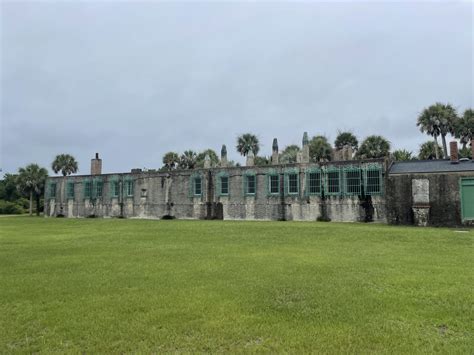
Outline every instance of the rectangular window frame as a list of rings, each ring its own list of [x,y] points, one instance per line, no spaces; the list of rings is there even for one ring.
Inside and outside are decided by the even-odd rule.
[[[103,187],[104,185],[102,180],[101,179],[97,179],[95,182],[94,187],[94,193],[95,197],[100,199],[101,198],[103,197]]]
[[[247,196],[255,196],[257,191],[257,177],[256,173],[250,172],[246,172],[244,175],[243,183],[244,187],[244,195]],[[250,191],[250,183],[253,179],[253,192]]]
[[[55,182],[51,182],[49,185],[49,199],[55,199],[56,197],[57,183]]]
[[[383,174],[382,167],[378,165],[374,165],[365,167],[364,172],[364,192],[366,196],[374,196],[383,195],[383,188],[384,184],[383,179]],[[369,179],[378,178],[378,184],[373,184],[375,183]],[[376,186],[379,188],[374,188]]]
[[[67,188],[66,195],[68,200],[74,200],[75,198],[75,190],[74,192],[75,187],[75,183],[72,181],[68,181],[66,187]]]
[[[271,173],[273,174],[268,174],[267,178],[268,180],[268,194],[271,195],[280,195],[280,175],[277,173]]]
[[[341,169],[332,167],[326,170],[326,176],[325,181],[326,179],[325,188],[325,194],[328,196],[338,196],[342,195],[343,192],[342,187],[342,182]],[[336,180],[332,175],[337,173],[337,192],[332,188],[336,186],[331,183]]]
[[[227,175],[223,175],[219,177],[220,187],[219,191],[219,195],[224,196],[228,196],[229,194],[229,176]],[[225,180],[225,184],[224,183]],[[225,189],[224,187],[225,186]]]
[[[131,179],[126,179],[124,183],[124,195],[128,198],[130,198],[134,196],[134,181]]]
[[[84,186],[83,189],[83,193],[84,199],[91,199],[92,197],[92,181],[88,179],[87,179],[83,181]]]
[[[358,196],[362,194],[362,180],[363,182],[362,170],[358,167],[345,167],[343,170],[344,190],[344,194],[348,196]],[[356,173],[357,176],[348,176]]]
[[[287,194],[290,195],[299,195],[300,190],[299,183],[299,173],[295,172],[291,172],[286,174],[287,184]],[[296,190],[292,189],[296,187]],[[292,179],[294,178],[295,180]]]
[[[322,170],[318,168],[319,169],[310,169],[306,171],[307,193],[308,196],[322,196],[324,184],[323,183],[323,174]],[[317,176],[312,179],[312,175],[316,175]],[[312,182],[313,180],[315,184],[313,187]],[[312,189],[314,186],[315,190]]]
[[[193,191],[193,195],[196,196],[202,196],[202,177],[200,176],[195,176],[193,179],[193,188],[192,186]],[[197,188],[197,187],[199,186],[199,192]],[[199,185],[196,183],[199,182]]]

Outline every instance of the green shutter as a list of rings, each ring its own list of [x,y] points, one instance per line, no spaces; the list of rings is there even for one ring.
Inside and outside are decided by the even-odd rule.
[[[383,195],[383,178],[382,169],[380,165],[376,164],[370,164],[364,168],[363,172],[364,180],[364,189],[365,195]]]
[[[474,221],[474,178],[461,178],[460,183],[461,207],[462,222],[469,221]]]
[[[344,195],[349,196],[355,196],[361,194],[361,189],[362,181],[361,170],[359,167],[347,166],[342,169],[343,173],[343,191]]]

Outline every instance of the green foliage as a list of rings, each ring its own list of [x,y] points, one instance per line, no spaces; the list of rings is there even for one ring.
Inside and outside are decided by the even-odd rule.
[[[355,135],[351,132],[339,132],[334,143],[335,144],[335,148],[339,150],[343,148],[344,146],[349,145],[352,149],[353,151],[357,151],[358,147],[358,141]]]
[[[373,135],[366,138],[362,143],[356,155],[357,158],[362,159],[370,159],[381,158],[389,156],[390,152],[390,144],[388,140],[381,136]]]
[[[472,159],[472,151],[471,149],[467,147],[464,147],[459,150],[459,157],[462,158],[467,158]]]
[[[2,200],[0,200],[0,215],[7,215],[22,214],[26,212],[25,208],[19,203],[18,202],[14,202]]]
[[[442,136],[443,149],[445,158],[449,157],[448,156],[446,142],[446,135],[449,133],[454,134],[458,119],[456,111],[450,104],[443,104],[438,102],[424,109],[417,119],[417,125],[423,133],[433,136],[436,142],[438,136]]]
[[[474,109],[469,109],[464,112],[462,117],[458,119],[454,128],[455,137],[459,139],[464,149],[474,138]]]
[[[176,169],[180,161],[180,159],[178,153],[172,152],[168,152],[162,157],[163,167],[159,170],[164,171],[172,170]]]
[[[44,195],[45,189],[45,185],[48,174],[47,170],[45,168],[41,168],[38,164],[30,164],[24,168],[20,168],[18,172],[17,180],[17,184],[18,190],[24,193],[29,196],[30,201],[30,205],[29,210],[31,216],[32,210],[33,198],[35,197],[37,201],[37,214],[39,214],[39,200],[42,195]],[[64,168],[69,172],[68,168]]]
[[[219,158],[217,154],[214,150],[210,149],[206,149],[197,155],[197,167],[201,168],[204,167],[204,163],[206,155],[208,155],[210,159],[211,165],[211,167],[216,167],[219,163]]]
[[[17,185],[17,178],[18,176],[14,174],[6,173],[3,178],[0,182],[0,200],[10,201],[13,202],[19,199],[23,194],[18,190]]]
[[[400,150],[395,150],[392,154],[393,159],[396,161],[406,161],[413,160],[413,153],[410,151],[403,149],[398,149]]]
[[[309,143],[309,148],[310,160],[313,162],[323,162],[332,160],[333,149],[329,143],[327,138],[323,136],[314,136]]]
[[[256,157],[260,149],[260,144],[258,139],[256,135],[249,133],[247,133],[242,135],[237,138],[237,143],[236,147],[237,151],[238,152],[243,156],[247,156],[251,150]]]
[[[77,173],[78,169],[78,164],[74,157],[72,155],[66,154],[61,154],[56,156],[52,164],[52,168],[55,173],[61,172],[63,176],[72,175],[70,174]]]
[[[257,166],[263,166],[270,165],[271,161],[271,159],[265,156],[256,156],[254,159],[254,165]]]
[[[279,162],[282,164],[287,164],[296,163],[297,161],[297,155],[301,150],[301,148],[297,145],[289,145],[281,152],[279,158]]]
[[[370,224],[344,223],[220,221],[168,221],[101,219],[52,219],[17,217],[2,217],[0,232],[0,303],[2,311],[0,319],[0,347],[3,353],[21,354],[80,353],[102,354],[141,353],[208,353],[425,354],[429,353],[472,354],[472,281],[474,277],[472,246],[474,231],[459,233],[447,228],[415,228]]]
[[[186,150],[181,156],[179,162],[179,168],[182,169],[193,169],[196,167],[197,161],[197,153],[192,150]]]
[[[437,153],[436,153],[439,149],[439,147],[435,142],[431,141],[427,141],[420,146],[418,157],[421,160],[431,160],[436,159]]]

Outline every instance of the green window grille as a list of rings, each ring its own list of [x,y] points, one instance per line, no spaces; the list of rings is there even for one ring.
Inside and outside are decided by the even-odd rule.
[[[49,188],[49,197],[50,199],[54,199],[56,198],[56,194],[57,184],[55,183],[50,183]]]
[[[199,197],[202,193],[202,178],[200,177],[195,177],[193,181],[193,188],[194,194],[195,196],[199,195]]]
[[[256,193],[256,187],[257,183],[256,174],[253,172],[246,172],[244,175],[244,194],[247,195],[255,195]]]
[[[269,194],[273,195],[281,193],[280,192],[280,176],[277,174],[272,174],[268,176],[269,190]]]
[[[125,183],[125,195],[128,197],[132,197],[134,194],[134,181],[132,180],[126,180]]]
[[[228,195],[229,193],[229,177],[227,176],[221,176],[220,179],[220,194],[223,195]]]
[[[117,177],[115,177],[111,179],[109,184],[110,198],[118,198],[120,193],[120,183]]]
[[[344,179],[345,191],[344,191],[346,195],[360,195],[361,193],[361,172],[360,168],[346,167],[348,168],[344,168]]]
[[[92,197],[92,182],[89,180],[85,180],[84,183],[84,198],[89,199]]]
[[[75,195],[74,186],[75,188],[74,182],[68,182],[67,185],[67,198],[70,199],[74,199]]]
[[[295,195],[299,193],[299,175],[296,173],[290,173],[288,174],[287,175],[287,190],[288,194],[293,195]]]
[[[365,170],[365,195],[378,195],[382,194],[383,188],[382,170],[380,166],[368,166]]]
[[[102,198],[103,194],[103,182],[101,180],[97,180],[95,184],[95,194],[96,198]]]
[[[307,179],[307,191],[309,195],[321,195],[322,191],[322,177],[321,170],[317,169],[319,170],[313,170],[309,171],[306,173]]]
[[[341,178],[340,170],[336,168],[331,168],[326,171],[327,185],[326,183],[327,189],[326,194],[329,195],[339,195],[341,192]]]

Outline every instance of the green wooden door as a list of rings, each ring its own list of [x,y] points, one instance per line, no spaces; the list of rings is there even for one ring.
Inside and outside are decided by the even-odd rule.
[[[461,181],[461,201],[462,217],[463,221],[470,220],[474,220],[474,178],[462,178]]]

